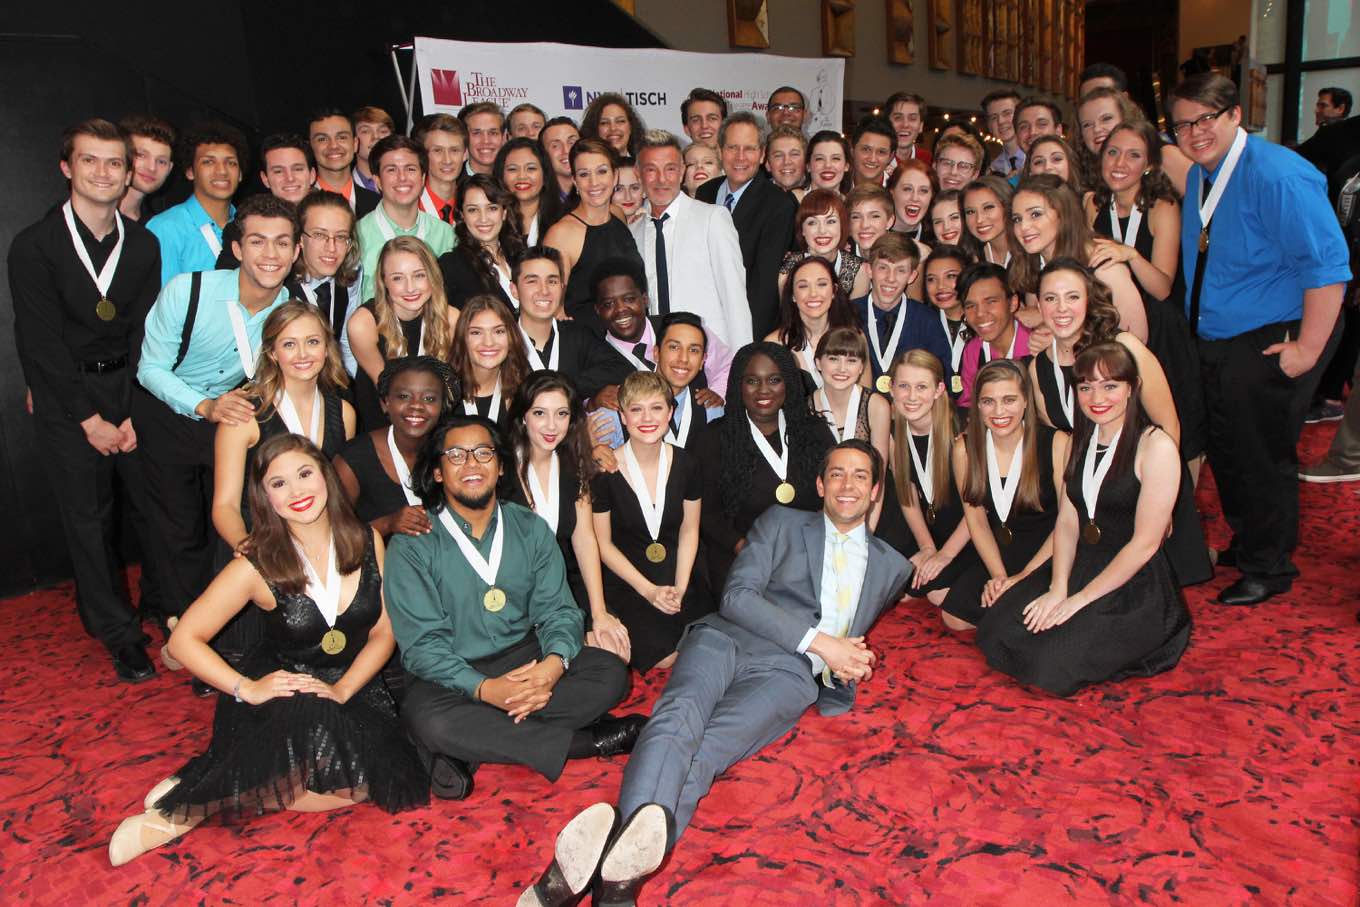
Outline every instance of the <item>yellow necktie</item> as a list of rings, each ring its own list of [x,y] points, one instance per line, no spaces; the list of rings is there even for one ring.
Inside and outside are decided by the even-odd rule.
[[[835,596],[837,612],[834,621],[834,636],[843,638],[848,634],[851,620],[853,616],[850,584],[847,580],[847,561],[844,546],[849,539],[847,535],[834,531],[831,539],[832,547],[832,578],[835,583]],[[829,666],[823,668],[822,681],[829,688],[834,687],[834,678]]]

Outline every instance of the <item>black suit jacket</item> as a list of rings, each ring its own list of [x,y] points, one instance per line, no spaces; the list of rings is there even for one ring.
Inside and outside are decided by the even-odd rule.
[[[746,273],[747,295],[753,318],[753,336],[762,338],[777,326],[779,306],[778,272],[784,256],[792,246],[796,225],[797,203],[791,195],[778,187],[761,171],[742,194],[732,214],[737,231]],[[725,177],[715,177],[699,187],[694,195],[698,200],[715,204]]]
[[[609,344],[599,339],[590,328],[575,321],[557,321],[557,342],[560,346],[558,357],[558,370],[571,379],[582,399],[589,399],[605,386],[620,383],[634,370],[633,366]],[[541,354],[546,368],[549,357]]]
[[[376,209],[381,199],[380,193],[366,188],[355,181],[353,187],[355,198],[355,206],[356,220],[361,219],[369,213]]]
[[[450,305],[461,310],[466,302],[475,295],[489,294],[499,297],[513,312],[518,310],[518,306],[505,292],[497,280],[488,287],[471,264],[468,252],[461,247],[456,247],[437,258],[444,282],[447,299]]]

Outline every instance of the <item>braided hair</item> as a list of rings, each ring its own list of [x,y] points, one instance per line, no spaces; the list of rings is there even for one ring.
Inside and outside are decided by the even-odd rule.
[[[437,377],[445,391],[441,404],[441,413],[448,412],[460,397],[458,380],[449,364],[436,357],[426,355],[398,357],[387,361],[379,377],[376,387],[379,399],[385,399],[390,391],[391,385],[397,376],[408,371],[426,372]]]
[[[783,378],[785,397],[782,408],[787,430],[786,447],[789,453],[788,481],[795,486],[799,500],[816,500],[815,483],[823,456],[834,442],[824,420],[813,412],[805,387],[802,372],[788,348],[775,342],[759,341],[744,346],[736,353],[729,372],[724,416],[719,426],[723,466],[721,485],[723,511],[729,519],[735,519],[739,506],[745,499],[760,455],[752,438],[741,390],[747,367],[754,356],[763,354],[775,363]]]

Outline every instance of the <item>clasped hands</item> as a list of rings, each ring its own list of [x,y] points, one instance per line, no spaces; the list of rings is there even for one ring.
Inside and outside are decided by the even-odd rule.
[[[1069,596],[1063,591],[1050,590],[1038,598],[1033,600],[1024,608],[1023,615],[1026,628],[1036,634],[1063,624],[1089,603],[1079,595]]]
[[[555,685],[565,672],[561,658],[546,657],[542,660],[533,660],[498,677],[487,677],[477,688],[477,699],[504,711],[518,724],[531,714],[545,707],[551,698]]]
[[[867,682],[872,676],[876,655],[867,647],[864,636],[852,637],[836,637],[819,631],[809,646],[807,651],[820,657],[838,680],[845,682]]]
[[[278,670],[258,679],[243,678],[238,693],[243,702],[253,705],[259,705],[276,698],[288,698],[300,693],[312,694],[342,704],[348,701],[351,694],[308,674]]]

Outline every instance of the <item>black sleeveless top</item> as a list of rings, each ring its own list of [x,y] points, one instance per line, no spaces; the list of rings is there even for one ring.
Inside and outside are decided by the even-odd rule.
[[[1036,383],[1043,399],[1048,418],[1054,428],[1065,431],[1072,431],[1074,427],[1063,409],[1062,398],[1053,369],[1051,349],[1038,353],[1034,359]],[[1064,364],[1060,367],[1068,392],[1071,396],[1074,416],[1076,412],[1074,366]]]
[[[385,472],[379,459],[372,434],[366,432],[357,436],[340,450],[339,454],[345,461],[359,482],[360,492],[354,505],[357,517],[366,524],[395,512],[407,506],[408,502],[400,485]],[[386,443],[384,438],[377,443]]]
[[[359,431],[363,432],[387,426],[389,422],[380,405],[376,385],[361,366],[356,373],[353,385],[354,399]],[[398,320],[408,355],[415,355],[420,347],[423,318],[416,318],[409,321]],[[385,361],[389,358],[386,341],[380,331],[377,336],[378,351]],[[376,325],[378,319],[374,299],[369,299],[360,306],[370,312]]]
[[[588,225],[575,212],[567,214],[585,225],[586,231],[580,254],[571,271],[566,290],[564,307],[567,315],[574,319],[583,321],[598,331],[603,331],[593,308],[595,292],[592,273],[602,261],[614,257],[625,257],[633,260],[641,267],[643,263],[631,231],[623,221],[612,216],[602,225]]]
[[[1005,525],[1012,535],[1017,545],[1032,545],[1037,549],[1052,530],[1055,524],[1058,510],[1057,494],[1053,480],[1053,458],[1052,451],[1055,429],[1041,424],[1036,426],[1036,438],[1040,484],[1040,510],[1024,509],[1017,498],[1013,503]],[[1002,524],[997,513],[990,486],[988,482],[985,504],[990,524],[994,535]]]

